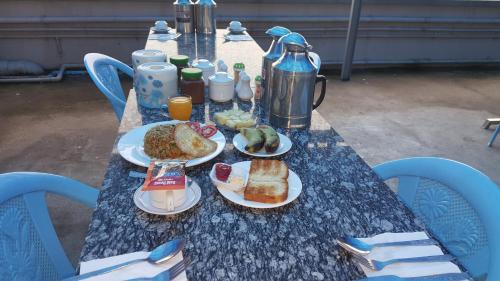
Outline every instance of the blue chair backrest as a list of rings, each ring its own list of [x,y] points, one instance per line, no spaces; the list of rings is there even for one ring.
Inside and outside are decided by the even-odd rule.
[[[474,278],[483,279],[486,274],[489,281],[500,280],[500,191],[495,183],[488,177],[479,171],[463,163],[441,158],[424,157],[420,158],[411,158],[392,161],[375,166],[373,170],[384,180],[399,178],[397,193],[401,200],[422,220],[433,235],[438,238],[447,250],[456,257]]]
[[[75,275],[75,271],[67,257],[59,241],[50,219],[45,200],[45,193],[49,192],[64,196],[82,203],[90,207],[95,208],[97,197],[99,193],[96,189],[74,180],[65,177],[41,173],[18,172],[14,173],[0,174],[0,280],[58,280]]]
[[[125,108],[126,100],[119,78],[117,71],[117,68],[132,78],[133,76],[133,69],[127,65],[115,59],[105,55],[96,53],[89,53],[84,56],[84,64],[91,78],[102,93],[107,97],[111,104],[118,119],[121,120]]]

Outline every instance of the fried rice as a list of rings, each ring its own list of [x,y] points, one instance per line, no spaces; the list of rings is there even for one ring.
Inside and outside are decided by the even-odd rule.
[[[149,156],[153,158],[160,159],[188,159],[193,158],[188,155],[184,153],[178,148],[176,144],[174,135],[175,125],[158,125],[148,130],[144,138],[144,152]]]

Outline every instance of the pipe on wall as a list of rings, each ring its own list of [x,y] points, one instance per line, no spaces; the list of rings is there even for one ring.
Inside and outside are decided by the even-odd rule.
[[[35,82],[58,82],[62,80],[65,71],[69,69],[81,69],[84,67],[83,64],[62,64],[58,70],[55,75],[50,75],[33,77],[19,76],[0,76],[0,83],[14,83]]]

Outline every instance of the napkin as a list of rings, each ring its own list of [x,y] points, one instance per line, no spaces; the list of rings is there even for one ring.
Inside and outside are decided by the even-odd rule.
[[[360,265],[365,274],[369,277],[388,275],[395,275],[401,277],[416,277],[439,274],[450,273],[461,273],[460,267],[451,262],[423,262],[421,263],[399,263],[386,266],[382,271],[374,271]],[[408,246],[386,247],[376,247],[371,250],[370,254],[364,256],[368,259],[373,259],[383,261],[398,258],[404,258],[439,255],[444,255],[439,246],[435,245],[429,245],[427,246]],[[411,233],[385,233],[369,238],[357,238],[360,240],[369,244],[391,242],[418,240],[429,238],[425,232],[415,232]]]
[[[179,33],[158,34],[157,34],[152,33],[148,35],[148,40],[152,40],[165,41],[172,40],[177,38],[181,36],[181,34]]]
[[[253,40],[251,36],[246,32],[242,33],[244,34],[233,34],[229,33],[224,35],[225,40],[230,41],[251,41]]]
[[[152,264],[146,261],[137,263],[108,273],[84,279],[86,281],[113,280],[126,280],[134,278],[153,277],[161,272],[170,268],[183,259],[182,251],[168,261],[158,265]],[[81,274],[96,270],[134,259],[144,258],[148,256],[150,252],[135,252],[132,253],[105,258],[101,259],[97,259],[81,263],[80,268],[80,272]],[[185,271],[171,281],[187,281],[187,277]]]

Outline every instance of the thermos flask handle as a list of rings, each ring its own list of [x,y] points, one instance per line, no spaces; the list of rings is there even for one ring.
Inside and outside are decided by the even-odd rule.
[[[321,82],[322,82],[321,88],[321,92],[319,97],[318,97],[317,101],[313,103],[313,109],[315,109],[321,104],[324,99],[326,91],[326,84],[327,80],[325,76],[321,75],[317,75],[316,79],[316,83]]]
[[[308,52],[309,57],[312,59],[314,64],[316,65],[317,69],[317,73],[319,73],[321,65],[321,61],[320,57],[317,53],[313,52]]]

